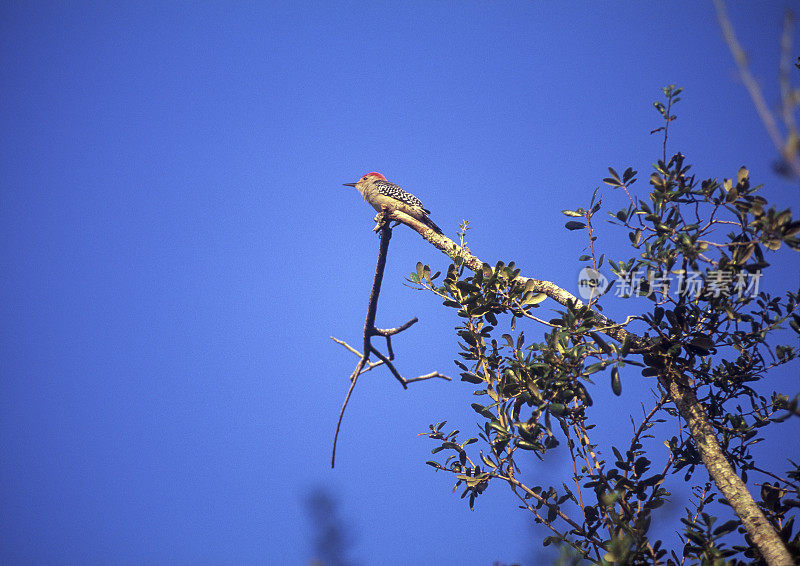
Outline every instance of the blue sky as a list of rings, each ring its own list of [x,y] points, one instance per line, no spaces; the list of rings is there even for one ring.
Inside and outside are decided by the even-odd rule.
[[[465,431],[474,430],[471,389],[465,383],[422,382],[404,391],[384,369],[362,376],[343,423],[336,470],[328,467],[335,422],[356,358],[328,339],[332,335],[358,344],[377,250],[370,208],[345,183],[375,169],[419,196],[451,237],[462,219],[470,220],[469,247],[485,260],[515,260],[525,274],[575,288],[583,237],[564,230],[561,209],[585,205],[610,166],[646,171],[661,151],[653,102],[667,82],[685,87],[669,146],[686,154],[700,177],[730,176],[745,163],[770,200],[797,209],[797,188],[772,174],[773,148],[736,73],[709,2],[664,3],[446,2],[297,3],[153,2],[5,2],[0,9],[0,123],[0,262],[0,444],[0,561],[7,564],[308,564],[315,551],[304,500],[318,486],[332,494],[353,541],[351,556],[364,564],[478,564],[534,560],[540,550],[528,521],[502,486],[491,487],[473,512],[449,490],[451,478],[426,466],[432,444],[417,434],[444,419]],[[435,370],[454,375],[456,317],[432,296],[412,291],[402,281],[419,260],[444,270],[447,259],[404,227],[395,230],[378,315],[378,326],[393,326],[417,315],[421,322],[395,341],[399,369],[408,377]],[[778,100],[776,80],[782,2],[735,3],[730,14],[770,105]],[[601,422],[624,422],[650,384],[630,374],[621,400],[613,397],[602,379],[593,392]],[[783,254],[783,267],[769,284],[780,290],[800,280],[796,258]],[[604,228],[601,243],[621,254],[627,235]],[[789,456],[799,454],[796,434],[778,440]],[[796,375],[785,373],[773,387],[797,391]],[[538,475],[553,469],[531,463]]]

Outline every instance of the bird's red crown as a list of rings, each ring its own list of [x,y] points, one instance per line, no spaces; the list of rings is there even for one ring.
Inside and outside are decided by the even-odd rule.
[[[363,176],[365,178],[369,176],[377,177],[380,179],[385,181],[386,179],[383,175],[377,172],[371,172]]]

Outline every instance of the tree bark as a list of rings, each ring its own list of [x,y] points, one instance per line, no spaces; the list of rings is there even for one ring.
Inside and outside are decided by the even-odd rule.
[[[706,468],[720,492],[730,504],[736,515],[740,518],[752,541],[770,566],[792,566],[794,563],[783,542],[758,506],[744,483],[729,463],[719,443],[714,430],[710,424],[704,408],[697,398],[694,390],[684,376],[659,376],[659,382],[669,393],[679,412],[686,422],[693,440]]]

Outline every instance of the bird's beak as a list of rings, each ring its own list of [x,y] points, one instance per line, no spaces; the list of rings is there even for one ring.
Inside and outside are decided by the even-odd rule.
[[[346,183],[344,184],[343,185],[343,186],[347,186],[354,187],[356,186],[356,183]]]

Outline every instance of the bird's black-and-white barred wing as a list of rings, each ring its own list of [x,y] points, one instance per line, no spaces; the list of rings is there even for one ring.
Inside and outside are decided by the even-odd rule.
[[[385,181],[376,181],[375,185],[381,194],[400,201],[408,205],[420,208],[429,214],[430,212],[424,208],[423,204],[418,198],[404,190],[396,184]]]

